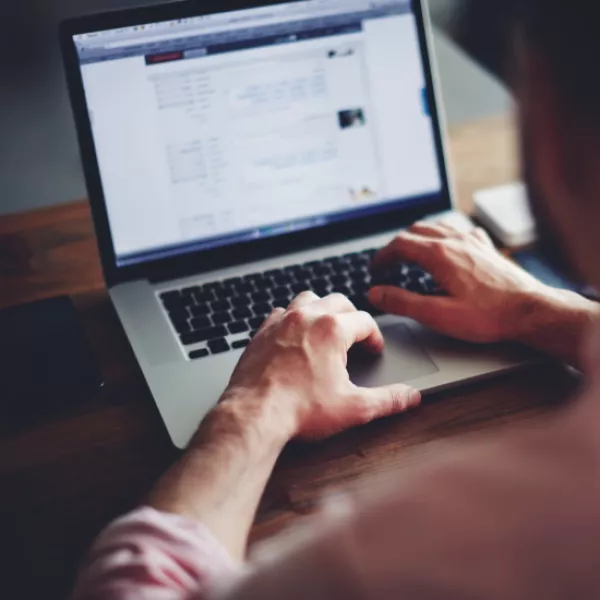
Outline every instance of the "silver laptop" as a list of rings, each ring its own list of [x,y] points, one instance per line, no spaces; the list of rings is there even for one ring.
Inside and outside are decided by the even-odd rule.
[[[61,39],[103,267],[110,295],[174,444],[185,447],[202,419],[219,399],[240,356],[272,307],[286,306],[297,293],[310,288],[320,295],[341,291],[361,309],[373,311],[364,297],[371,283],[369,260],[401,229],[420,219],[452,213],[452,199],[442,138],[442,121],[433,74],[428,17],[419,0],[310,0],[281,3],[225,0],[215,3],[180,2],[70,20],[62,25]],[[426,392],[514,369],[531,360],[531,355],[517,348],[472,346],[442,338],[406,319],[376,315],[388,343],[384,356],[375,360],[355,359],[350,372],[357,384],[371,386],[404,381]],[[413,266],[406,265],[397,270],[397,284],[435,294],[435,282]]]

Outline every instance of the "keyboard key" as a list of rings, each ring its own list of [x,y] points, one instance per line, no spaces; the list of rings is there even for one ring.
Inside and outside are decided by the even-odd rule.
[[[181,297],[181,302],[183,306],[190,307],[195,305],[196,303],[195,296],[192,294],[182,294]]]
[[[215,294],[217,298],[222,300],[230,298],[236,295],[236,292],[234,288],[230,287],[224,287],[215,290]]]
[[[280,286],[282,287],[277,287],[272,290],[271,292],[274,298],[285,298],[289,296],[290,294],[290,289],[286,286]]]
[[[310,283],[296,283],[291,286],[291,289],[294,294],[297,295],[305,291],[309,291],[311,288]]]
[[[247,294],[242,294],[242,295],[234,297],[230,300],[232,305],[236,308],[245,307],[251,305],[252,303],[250,296]]]
[[[204,292],[204,290],[193,294],[197,304],[201,304],[215,300],[215,296],[213,292],[209,290]]]
[[[246,347],[250,344],[251,340],[249,339],[245,339],[243,340],[238,340],[233,342],[232,344],[232,348],[235,349],[241,349]]]
[[[211,316],[215,325],[221,325],[226,324],[232,321],[232,317],[230,311],[225,311],[221,312],[215,313]]]
[[[268,277],[273,277],[282,273],[282,270],[280,269],[274,269],[265,272],[264,275]]]
[[[208,356],[209,356],[209,351],[205,349],[198,349],[200,350],[196,350],[189,353],[189,358],[193,360],[204,358]]]
[[[193,286],[187,287],[181,290],[182,295],[190,295],[195,293],[199,293],[202,291],[201,290],[200,286],[195,285],[197,286]]]
[[[225,337],[227,334],[226,328],[222,326],[217,326],[215,327],[211,327],[181,335],[180,338],[183,345],[190,345],[206,341],[217,338]]]
[[[345,296],[351,296],[351,292],[348,286],[343,285],[345,286],[337,286],[332,289],[332,293],[339,294],[341,294]]]
[[[285,273],[278,274],[274,276],[274,281],[279,285],[285,285],[293,282],[293,278],[292,278],[291,274],[284,272]]]
[[[294,273],[295,278],[299,281],[310,281],[314,276],[312,270],[311,270],[303,268]]]
[[[346,276],[344,275],[333,275],[330,279],[332,284],[335,286],[345,285],[346,284],[348,280]]]
[[[171,319],[172,324],[175,330],[179,334],[185,334],[191,332],[192,328],[189,323],[187,319]]]
[[[275,285],[273,278],[267,277],[262,278],[262,279],[254,281],[254,284],[259,291],[262,290],[268,290],[274,287]]]
[[[364,282],[354,282],[352,285],[353,290],[356,295],[365,295],[369,290],[371,286],[368,283]]]
[[[268,302],[271,298],[270,294],[266,292],[262,291],[257,292],[253,293],[250,296],[253,302],[257,304],[260,303]]]
[[[317,286],[313,286],[312,290],[317,296],[322,297],[329,295],[330,291],[330,286],[328,285],[315,285]]]
[[[190,317],[190,313],[187,308],[183,307],[182,308],[174,309],[171,311],[169,311],[169,318],[172,320],[176,319],[179,320],[186,320]]]
[[[254,273],[246,275],[242,279],[245,281],[252,282],[258,279],[261,279],[265,276],[261,273]]]
[[[349,279],[353,282],[364,282],[367,278],[369,276],[368,271],[364,270],[360,269],[362,270],[353,271],[348,274]]]
[[[329,275],[332,271],[331,270],[328,266],[324,265],[318,265],[320,266],[315,266],[313,269],[314,273],[317,277],[321,277]]]
[[[223,285],[227,287],[237,286],[238,284],[242,282],[242,278],[240,277],[233,277],[223,281]]]
[[[169,311],[178,310],[185,307],[184,303],[182,302],[182,298],[179,292],[167,292],[160,295],[161,300],[165,309]]]
[[[254,292],[255,289],[254,286],[249,283],[241,282],[243,283],[238,284],[234,287],[236,290],[238,294],[248,294]]]
[[[230,347],[228,343],[225,339],[216,339],[208,342],[208,346],[213,354],[218,354],[226,352],[230,350]]]
[[[191,319],[191,327],[195,330],[200,330],[211,326],[212,324],[210,318],[207,316],[202,316]]]
[[[217,282],[213,282],[207,283],[202,286],[202,291],[206,292],[210,291],[214,291],[218,289],[221,289],[223,286],[222,282],[218,281]]]
[[[330,286],[330,282],[328,279],[324,278],[317,278],[310,282],[313,289],[320,289],[327,288]],[[344,280],[345,282],[345,277]]]
[[[252,318],[248,321],[251,328],[254,329],[259,329],[262,325],[264,321],[264,317],[255,317],[253,318]]]
[[[346,273],[354,269],[353,268],[353,267],[349,262],[345,261],[341,261],[332,265],[332,268],[335,273],[341,274]]]
[[[270,287],[271,281],[270,279],[266,277],[262,274],[253,274],[245,277],[243,280],[254,285],[257,289],[261,289]]]
[[[231,307],[230,301],[226,300],[219,300],[211,303],[211,309],[215,312],[220,312],[229,310]]]
[[[347,263],[340,257],[333,257],[331,258],[325,259],[322,263],[327,264],[332,267],[335,267],[339,265]]]
[[[236,321],[228,325],[228,329],[231,334],[236,334],[243,333],[249,330],[249,326],[245,321],[241,320],[242,321]]]
[[[244,308],[238,308],[233,311],[233,316],[237,319],[241,320],[242,319],[251,318],[253,315],[252,311],[247,307],[242,307]]]
[[[200,305],[195,305],[189,308],[189,310],[193,317],[198,317],[208,315],[211,311],[211,307],[207,304],[198,304]]]
[[[257,304],[252,307],[255,314],[265,316],[271,313],[273,309],[273,308],[270,303],[259,303],[261,304]]]

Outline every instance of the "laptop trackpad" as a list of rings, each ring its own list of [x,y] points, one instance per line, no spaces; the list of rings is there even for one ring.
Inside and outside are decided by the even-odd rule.
[[[374,356],[358,346],[349,353],[348,368],[351,379],[356,385],[363,387],[376,387],[395,383],[411,381],[437,373],[439,370],[428,354],[424,351],[407,325],[403,324],[398,324],[381,327],[386,341],[386,348],[382,356]]]

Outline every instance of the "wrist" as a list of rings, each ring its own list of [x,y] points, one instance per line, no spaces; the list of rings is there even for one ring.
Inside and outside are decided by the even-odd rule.
[[[285,399],[269,390],[261,391],[241,388],[227,390],[221,400],[201,425],[191,444],[191,448],[212,444],[213,440],[220,443],[224,439],[234,440],[242,444],[251,452],[280,452],[283,448],[295,435],[297,428],[294,415]]]
[[[541,293],[533,293],[524,298],[514,321],[518,328],[512,340],[522,343],[538,350],[552,354],[573,364],[578,362],[579,347],[589,326],[598,314],[598,305],[573,292],[550,288]]]

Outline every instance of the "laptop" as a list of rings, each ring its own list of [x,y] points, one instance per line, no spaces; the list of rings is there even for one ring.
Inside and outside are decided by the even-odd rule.
[[[516,369],[533,359],[525,350],[509,346],[473,346],[443,338],[409,320],[375,313],[364,296],[372,283],[368,265],[375,251],[416,220],[447,215],[456,219],[443,142],[443,126],[432,62],[430,28],[426,8],[419,0],[307,0],[284,2],[222,0],[218,3],[179,2],[72,19],[61,25],[61,41],[103,269],[110,296],[174,444],[183,449],[226,387],[235,366],[257,329],[274,307],[285,306],[304,289],[323,295],[338,291],[375,315],[388,343],[384,355],[376,359],[354,358],[349,369],[356,384],[374,386],[402,381],[428,392]],[[400,265],[395,276],[395,283],[426,294],[436,292],[435,282],[414,265]]]

